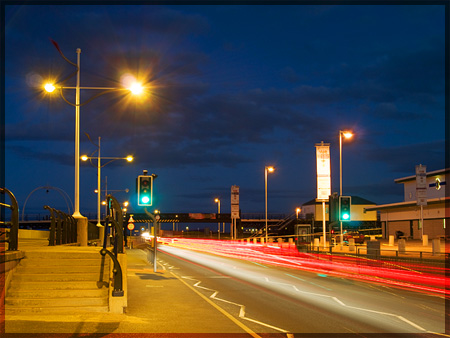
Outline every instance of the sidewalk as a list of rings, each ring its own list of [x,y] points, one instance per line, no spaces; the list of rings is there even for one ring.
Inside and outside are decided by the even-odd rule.
[[[243,334],[243,337],[248,337],[244,330],[238,326],[226,316],[196,294],[168,270],[159,270],[155,273],[152,265],[148,262],[146,253],[139,249],[126,249],[128,269],[127,275],[128,285],[128,307],[125,314],[81,311],[62,312],[54,311],[31,312],[16,314],[9,314],[6,307],[5,324],[5,334],[32,333],[96,333],[100,334],[111,333],[150,333],[152,337],[161,337],[161,334],[177,337],[183,332],[183,337],[197,337],[214,333],[222,333],[222,338],[228,334]],[[20,240],[19,249],[26,252],[33,251],[61,252],[100,251],[101,247],[90,246],[86,247],[72,246],[48,246],[48,241],[38,240]]]

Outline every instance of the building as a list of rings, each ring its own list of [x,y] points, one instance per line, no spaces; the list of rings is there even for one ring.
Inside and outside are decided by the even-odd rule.
[[[421,239],[423,234],[428,236],[429,239],[444,237],[446,226],[450,226],[450,204],[448,203],[450,199],[446,194],[446,182],[448,182],[450,177],[450,168],[449,168],[426,173],[426,195],[427,205],[420,207],[417,202],[416,185],[416,175],[396,179],[395,183],[404,184],[404,201],[397,203],[365,207],[366,212],[379,211],[383,238],[388,238],[390,234],[398,237],[401,235],[414,239]],[[421,213],[423,220],[423,228],[421,225]]]

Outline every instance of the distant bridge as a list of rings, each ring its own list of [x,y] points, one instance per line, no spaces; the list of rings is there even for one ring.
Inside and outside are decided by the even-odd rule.
[[[219,213],[221,214],[213,213],[159,213],[159,222],[162,223],[230,223],[232,222],[230,213]],[[252,224],[265,222],[265,214],[241,214],[241,215],[240,222],[246,226],[246,223]],[[148,215],[144,213],[130,213],[136,223],[142,223],[153,222]],[[274,223],[278,223],[284,220],[286,216],[283,214],[268,214],[267,220],[272,224]]]
[[[231,223],[231,213],[161,213],[158,214],[160,218],[159,223]],[[26,220],[19,221],[21,228],[35,228],[44,229],[50,227],[50,222],[49,215],[43,214],[28,214],[23,218]],[[259,227],[265,224],[265,213],[242,213],[240,221],[243,227]],[[149,216],[144,213],[131,213],[126,215],[125,221],[128,221],[130,215],[133,215],[134,223],[147,223],[152,222]],[[267,216],[267,221],[269,225],[277,224],[286,219],[286,215],[278,213],[269,213]],[[88,217],[89,222],[96,223],[97,221],[97,215],[93,213],[89,213],[84,216]]]

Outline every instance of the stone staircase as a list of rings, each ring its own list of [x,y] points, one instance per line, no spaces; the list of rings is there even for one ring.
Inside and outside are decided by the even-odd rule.
[[[32,251],[26,253],[26,257],[21,261],[14,274],[6,292],[5,303],[6,314],[17,314],[26,311],[36,312],[67,311],[92,311],[105,312],[109,311],[108,294],[110,257],[103,257],[99,254],[99,250],[87,252],[66,252]]]

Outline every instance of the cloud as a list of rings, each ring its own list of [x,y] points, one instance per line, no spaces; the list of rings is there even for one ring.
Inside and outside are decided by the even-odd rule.
[[[41,161],[47,163],[54,163],[66,166],[73,166],[74,159],[72,155],[65,153],[43,150],[41,148],[18,145],[8,145],[7,150],[20,156],[28,161],[35,160]]]
[[[364,153],[366,160],[382,163],[386,164],[388,168],[390,168],[391,172],[406,173],[411,172],[417,163],[427,165],[429,171],[442,169],[445,165],[445,140],[437,140],[428,142],[395,146],[391,145],[367,149]]]
[[[397,106],[398,105],[390,102],[383,102],[376,105],[373,109],[371,113],[376,118],[398,120],[403,121],[407,120],[409,122],[424,119],[430,118],[430,114],[426,113],[419,112],[413,111],[399,111]]]

